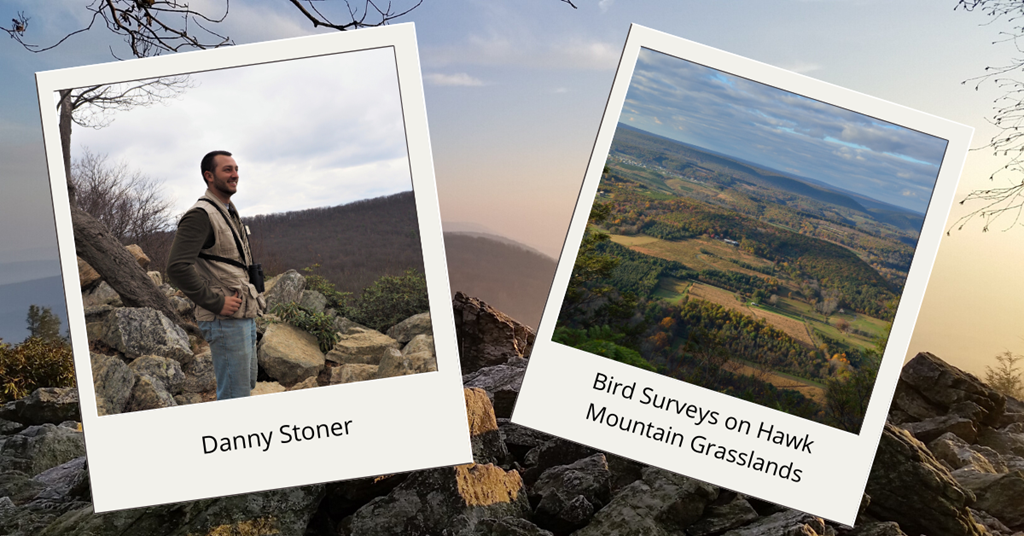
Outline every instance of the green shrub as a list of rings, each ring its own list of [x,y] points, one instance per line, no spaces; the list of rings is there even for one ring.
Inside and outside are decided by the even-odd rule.
[[[351,315],[351,311],[349,303],[351,299],[351,293],[347,292],[337,291],[335,284],[331,282],[326,278],[316,273],[320,266],[318,263],[303,269],[305,273],[306,289],[319,292],[327,299],[327,303],[326,307],[334,309],[340,315],[347,318]]]
[[[75,387],[74,364],[71,349],[67,343],[60,339],[47,341],[37,337],[31,337],[15,347],[0,341],[0,403],[25,397],[39,387]]]
[[[276,315],[286,322],[298,328],[305,330],[316,337],[321,351],[326,352],[330,351],[339,340],[338,334],[334,328],[334,319],[326,314],[313,312],[293,302],[286,304],[280,304],[272,308],[270,312]]]
[[[383,276],[363,291],[361,296],[354,302],[349,319],[381,332],[413,315],[429,311],[429,304],[425,278],[423,274],[415,270],[407,270],[403,276]]]

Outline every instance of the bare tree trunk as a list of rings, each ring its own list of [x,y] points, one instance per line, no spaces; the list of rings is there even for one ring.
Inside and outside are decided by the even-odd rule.
[[[61,98],[59,106],[59,132],[62,148],[62,152],[65,175],[67,185],[69,200],[72,207],[77,206],[76,197],[76,190],[71,179],[71,154],[70,142],[72,126],[72,117],[71,90],[67,89],[59,92]]]

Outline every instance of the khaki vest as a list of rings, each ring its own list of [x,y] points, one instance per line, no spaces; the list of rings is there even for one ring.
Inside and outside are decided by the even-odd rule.
[[[254,318],[266,311],[266,302],[264,298],[249,281],[248,273],[245,269],[225,263],[201,258],[197,258],[195,265],[196,271],[209,285],[211,290],[223,296],[233,296],[237,294],[243,301],[237,312],[230,317],[196,306],[196,321],[210,321],[220,318]],[[215,243],[209,248],[201,250],[203,253],[235,260],[247,265],[253,264],[245,226],[239,221],[232,222],[230,227],[224,216],[231,218],[227,207],[208,192],[201,199],[210,199],[216,206],[206,201],[199,200],[189,209],[198,208],[207,212],[215,237]],[[240,255],[232,231],[232,226],[243,247],[244,257]]]

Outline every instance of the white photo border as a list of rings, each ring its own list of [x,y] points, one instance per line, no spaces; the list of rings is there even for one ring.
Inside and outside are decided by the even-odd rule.
[[[629,31],[545,308],[530,361],[511,421],[583,444],[849,525],[855,520],[888,411],[947,219],[973,132],[972,128],[634,24]],[[552,338],[576,258],[641,48],[648,49],[758,82],[941,138],[948,142],[907,279],[860,433],[854,434],[556,343]],[[627,385],[636,382],[636,391],[649,386],[655,393],[721,413],[719,426],[705,425],[594,388],[599,373]],[[741,452],[756,451],[758,456],[802,469],[799,483],[695,452],[690,443],[698,436]],[[673,446],[638,437],[593,420],[593,413],[601,408],[626,418],[672,426],[684,436],[683,446]],[[761,423],[800,439],[809,438],[811,454],[754,437]],[[755,427],[749,435],[727,430],[723,425],[726,415],[749,421]]]
[[[38,95],[72,344],[95,511],[102,512],[473,462],[461,375],[415,29],[412,23],[36,73]],[[389,47],[394,51],[409,162],[439,371],[238,399],[98,417],[69,205],[53,94],[59,90],[376,49]],[[203,454],[201,435],[223,437],[271,431],[276,434],[270,448]],[[280,426],[328,424],[350,421],[351,433],[325,439],[281,444]],[[139,479],[139,469],[147,468],[159,477],[151,480]]]

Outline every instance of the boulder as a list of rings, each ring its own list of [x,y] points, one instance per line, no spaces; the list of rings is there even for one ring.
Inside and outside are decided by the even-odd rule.
[[[906,423],[900,426],[912,434],[915,438],[924,443],[928,443],[946,433],[951,433],[961,438],[968,443],[973,443],[977,437],[978,432],[973,421],[969,419],[951,414],[930,418],[917,422]]]
[[[135,359],[128,365],[130,370],[135,374],[137,383],[142,376],[148,376],[156,380],[172,395],[181,393],[185,382],[185,376],[179,363],[174,360],[154,355],[147,355]]]
[[[928,448],[935,458],[953,470],[969,467],[978,472],[995,473],[996,469],[986,457],[977,451],[961,438],[953,433],[946,433],[928,443]]]
[[[532,485],[547,469],[557,466],[570,464],[578,460],[591,456],[597,452],[590,447],[563,439],[551,437],[539,446],[529,451],[525,457],[525,463],[528,467],[523,473],[523,478],[526,483]]]
[[[170,296],[168,299],[172,307],[177,314],[187,317],[195,310],[195,304],[189,298],[182,296],[178,296]]]
[[[510,422],[508,418],[497,417],[497,421],[502,440],[510,454],[521,464],[525,464],[525,458],[528,452],[552,439],[552,436],[545,433]]]
[[[553,467],[544,472],[532,487],[529,496],[531,504],[537,504],[533,521],[540,527],[548,529],[556,533],[568,533],[585,526],[596,512],[611,500],[610,480],[611,476],[605,456],[601,452],[568,465]]]
[[[84,308],[91,308],[100,307],[105,305],[113,307],[121,307],[123,304],[120,295],[108,284],[104,281],[102,281],[89,291],[83,292],[82,297]]]
[[[455,467],[425,470],[412,473],[388,495],[373,500],[358,510],[349,520],[348,533],[363,536],[390,536],[398,534],[457,534],[461,532],[473,533],[479,520],[489,518],[528,517],[529,508],[522,480],[516,471],[505,471],[493,465],[469,464]]]
[[[176,406],[177,402],[174,399],[174,395],[168,391],[164,383],[158,379],[147,375],[142,376],[136,376],[136,381],[132,389],[131,396],[125,409],[127,412],[139,411]]]
[[[474,462],[482,464],[489,463],[501,465],[507,462],[509,455],[501,436],[492,407],[485,393],[479,389],[465,388],[464,394]]]
[[[88,287],[101,279],[101,275],[84,260],[80,257],[77,257],[77,262],[80,281],[80,287],[84,289],[84,288]]]
[[[852,530],[843,534],[843,536],[908,536],[900,528],[898,524],[894,522],[871,522],[867,523],[858,523],[856,527]]]
[[[922,444],[905,431],[887,424],[882,434],[867,484],[866,492],[872,499],[866,510],[867,514],[880,521],[894,521],[908,534],[921,534],[957,536],[981,536],[980,532],[967,507],[974,499],[973,493],[963,489]]]
[[[999,422],[1005,407],[1005,396],[991,389],[975,377],[948,364],[929,352],[921,352],[905,365],[901,373],[901,384],[914,390],[929,403],[941,409],[943,414],[956,405],[963,402],[972,402],[982,409],[979,422],[992,426]]]
[[[140,246],[133,244],[125,247],[125,249],[131,254],[138,264],[143,270],[148,270],[151,260],[143,251]]]
[[[37,425],[46,423],[59,424],[65,421],[80,421],[80,415],[78,391],[74,388],[41,387],[35,390],[27,397],[9,402],[0,408],[0,419],[16,422],[25,425]]]
[[[458,291],[453,300],[455,326],[463,373],[474,372],[482,368],[501,364],[514,357],[528,357],[535,335],[532,329],[516,321],[478,299],[467,296]]]
[[[198,394],[217,391],[216,377],[212,358],[212,354],[209,348],[205,347],[203,350],[196,354],[192,363],[188,366],[182,368],[185,378],[182,388],[182,392],[194,394]]]
[[[1024,435],[1005,432],[988,428],[984,428],[978,432],[976,443],[990,448],[1002,455],[1007,455],[1024,456]]]
[[[377,365],[357,364],[349,364],[331,368],[330,385],[348,383],[367,380],[375,378],[378,367]]]
[[[436,354],[432,335],[419,334],[405,344],[401,352],[403,354],[409,354],[425,352],[429,353],[433,355]]]
[[[317,382],[317,376],[306,378],[306,379],[288,388],[287,390],[290,391],[303,389],[314,388],[319,386]]]
[[[402,344],[406,344],[418,335],[427,335],[432,337],[433,333],[429,311],[412,316],[388,329],[387,335]]]
[[[0,447],[0,472],[15,470],[34,476],[48,469],[58,466],[76,458],[85,456],[85,446],[82,432],[76,428],[61,425],[43,424],[29,427],[19,433],[9,437]]]
[[[285,392],[288,390],[278,382],[257,382],[256,387],[251,391],[250,396],[255,396],[274,393]]]
[[[327,299],[324,295],[317,291],[309,290],[303,290],[298,301],[299,305],[304,308],[310,310],[315,313],[323,313],[327,303]]]
[[[172,322],[160,312],[149,308],[120,308],[110,313],[104,325],[103,342],[121,352],[131,360],[143,355],[155,355],[173,359],[184,365],[190,363],[194,356],[191,350],[188,337],[184,330]]]
[[[773,535],[832,536],[836,534],[833,528],[825,524],[821,518],[802,512],[794,510],[787,510],[770,515],[748,525],[726,532],[724,536],[768,536]]]
[[[389,348],[400,349],[399,343],[393,339],[377,331],[370,330],[357,332],[350,334],[342,334],[339,341],[335,345],[326,355],[327,360],[340,364],[364,364],[379,365],[384,352]]]
[[[325,365],[324,354],[320,352],[317,338],[301,329],[282,323],[270,325],[259,344],[258,355],[259,366],[273,379],[285,386],[292,386],[308,378],[317,376]]]
[[[712,504],[706,507],[704,517],[686,529],[686,533],[690,536],[709,536],[745,525],[759,518],[758,514],[746,499],[737,495],[734,499],[724,504]]]
[[[135,383],[135,376],[126,364],[119,358],[93,352],[90,356],[98,416],[121,414],[125,409]]]
[[[312,485],[211,499],[95,514],[90,506],[66,513],[41,532],[39,536],[127,536],[157,534],[203,535],[211,536],[232,535],[303,535],[324,493],[324,485]]]
[[[48,502],[63,502],[69,498],[89,500],[91,496],[86,458],[82,456],[46,470],[33,477],[33,481],[43,484],[45,488],[34,497],[38,500],[44,500]]]
[[[516,517],[505,517],[500,519],[488,518],[480,520],[473,528],[459,533],[458,536],[555,536],[551,532],[540,528],[525,519]]]
[[[334,330],[342,335],[349,335],[373,330],[343,317],[335,317],[333,323]]]
[[[147,275],[153,282],[158,287],[163,284],[163,280],[162,275],[159,271],[147,271]]]
[[[380,360],[378,369],[375,378],[382,378],[400,376],[435,371],[437,370],[435,357],[432,353],[426,352],[413,353],[404,355],[396,349],[389,347],[383,354]]]
[[[264,296],[267,302],[268,310],[276,306],[291,303],[297,303],[301,301],[303,289],[305,291],[305,278],[293,269],[274,277],[266,282]]]
[[[503,418],[510,418],[517,397],[521,387],[526,365],[528,361],[524,359],[513,359],[507,363],[481,369],[463,376],[463,382],[465,387],[476,387],[484,389],[488,394],[494,406],[496,415]]]
[[[683,534],[685,529],[701,518],[708,503],[716,499],[719,493],[718,488],[700,481],[653,467],[646,467],[643,472],[643,478],[625,487],[603,508],[597,512],[589,524],[573,534],[577,536],[609,536],[627,534],[641,534],[649,536],[666,536]]]
[[[981,510],[994,517],[1012,529],[1018,530],[1024,528],[1024,510],[1020,507],[1024,502],[1024,474],[1018,471],[1000,474],[957,472],[957,481],[965,488],[974,493],[976,500],[972,506],[975,510]]]

